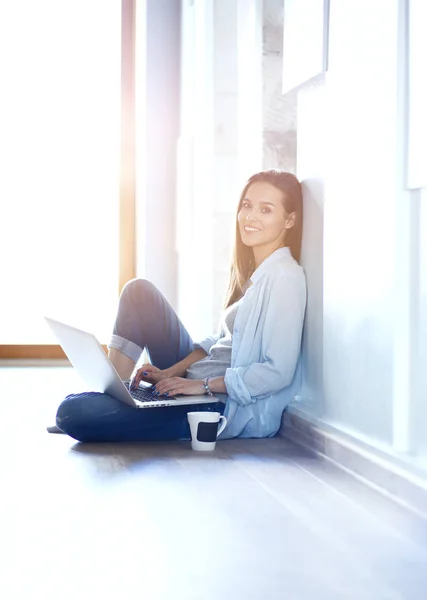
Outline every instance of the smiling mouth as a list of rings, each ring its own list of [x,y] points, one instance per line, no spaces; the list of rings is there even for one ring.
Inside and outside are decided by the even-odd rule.
[[[260,232],[261,230],[257,228],[246,226],[244,226],[244,231],[250,233],[256,232]]]

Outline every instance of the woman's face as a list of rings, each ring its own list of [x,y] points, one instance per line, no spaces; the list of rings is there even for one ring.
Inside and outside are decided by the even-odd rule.
[[[251,247],[255,250],[261,250],[267,254],[282,246],[286,227],[289,228],[289,217],[286,213],[283,204],[283,192],[267,182],[254,182],[248,189],[241,203],[237,218],[241,237],[243,244]]]

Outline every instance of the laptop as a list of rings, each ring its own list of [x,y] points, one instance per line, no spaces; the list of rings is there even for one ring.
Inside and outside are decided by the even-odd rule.
[[[89,387],[90,391],[106,393],[135,408],[152,408],[183,405],[204,404],[220,401],[217,397],[203,394],[199,395],[192,395],[162,396],[155,398],[151,395],[152,383],[141,382],[136,390],[129,390],[129,381],[122,380],[109,359],[102,346],[93,334],[76,328],[45,316],[46,321],[58,340],[68,359],[83,380]]]

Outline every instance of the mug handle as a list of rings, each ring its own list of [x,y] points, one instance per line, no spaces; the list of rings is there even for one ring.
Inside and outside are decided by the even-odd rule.
[[[222,432],[225,428],[227,424],[227,418],[222,415],[221,415],[219,420],[218,423],[220,423],[222,419],[223,421],[223,422],[219,428],[217,434],[217,439]]]

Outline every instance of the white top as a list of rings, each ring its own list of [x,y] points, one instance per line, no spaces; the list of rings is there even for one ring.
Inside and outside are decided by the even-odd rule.
[[[193,363],[187,371],[186,377],[190,379],[204,379],[207,377],[225,376],[226,371],[231,365],[232,344],[234,323],[241,299],[227,308],[222,314],[220,328],[219,338],[210,348],[207,357]],[[192,348],[201,347],[196,342]]]

